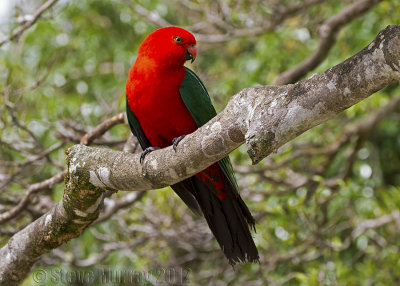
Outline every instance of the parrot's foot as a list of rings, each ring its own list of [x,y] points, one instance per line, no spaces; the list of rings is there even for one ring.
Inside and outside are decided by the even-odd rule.
[[[160,147],[149,147],[147,148],[141,153],[140,158],[140,163],[143,164],[144,159],[146,155],[156,150],[161,149]]]
[[[182,135],[182,136],[177,137],[172,140],[173,146],[174,151],[176,152],[176,149],[179,143],[186,135]]]

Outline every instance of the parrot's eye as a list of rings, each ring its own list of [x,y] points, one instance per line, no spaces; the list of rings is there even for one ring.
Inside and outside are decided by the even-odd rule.
[[[179,44],[183,43],[182,42],[182,38],[179,36],[175,36],[174,39],[174,41],[178,43]]]

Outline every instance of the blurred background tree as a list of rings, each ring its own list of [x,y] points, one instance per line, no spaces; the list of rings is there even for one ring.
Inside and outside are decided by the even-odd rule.
[[[138,46],[147,34],[162,26],[177,25],[191,30],[198,39],[198,59],[191,66],[207,86],[218,112],[223,109],[230,96],[246,87],[276,83],[289,83],[317,72],[321,72],[354,54],[373,40],[377,33],[389,24],[398,24],[400,5],[397,0],[377,1],[345,1],[313,0],[291,1],[234,1],[222,0],[142,1],[120,0],[88,1],[66,0],[55,1],[18,0],[0,2],[0,246],[4,245],[13,234],[46,212],[63,194],[64,149],[77,143],[99,124],[124,110],[127,73],[135,58]],[[227,262],[203,219],[194,216],[169,188],[144,192],[118,193],[105,199],[105,208],[97,221],[80,237],[42,257],[37,265],[49,271],[116,269],[141,271],[150,275],[144,275],[143,285],[157,284],[157,277],[177,285],[180,270],[187,271],[190,285],[394,285],[400,282],[400,237],[400,113],[399,86],[398,82],[344,112],[340,116],[307,132],[283,147],[257,165],[252,167],[244,145],[231,154],[242,194],[257,220],[255,240],[260,252],[260,264],[238,265],[234,271]],[[134,138],[127,140],[131,132],[126,124],[117,124],[90,144],[141,152]],[[284,78],[284,72],[306,61],[311,54],[314,65],[303,68],[299,78]],[[25,286],[34,283],[32,274],[25,280]],[[47,279],[43,285],[53,285],[54,281]],[[78,281],[71,279],[69,284],[79,285]],[[346,13],[353,16],[341,18]]]

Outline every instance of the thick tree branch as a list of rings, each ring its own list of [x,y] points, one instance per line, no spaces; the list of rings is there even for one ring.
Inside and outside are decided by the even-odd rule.
[[[400,79],[400,26],[389,26],[378,34],[375,40],[359,53],[327,71],[292,85],[255,87],[246,89],[235,95],[224,110],[204,126],[181,141],[176,152],[170,147],[150,153],[142,166],[139,162],[139,155],[99,148],[92,148],[81,145],[75,145],[67,151],[68,173],[65,180],[66,185],[63,199],[47,213],[12,237],[6,246],[0,249],[0,280],[3,284],[14,285],[21,281],[29,272],[34,262],[43,254],[77,236],[92,222],[97,218],[101,207],[104,190],[143,190],[161,187],[173,184],[202,170],[212,163],[217,161],[245,142],[250,156],[255,164],[282,145],[311,128],[333,117],[340,112],[386,86]]]
[[[3,224],[8,221],[19,215],[26,207],[31,201],[33,195],[43,190],[49,189],[53,187],[57,184],[63,181],[66,174],[68,170],[65,170],[60,173],[52,177],[41,182],[30,185],[27,190],[25,194],[17,204],[12,208],[7,211],[0,213],[0,224]],[[87,145],[92,144],[95,139],[99,138],[110,129],[114,126],[118,124],[123,123],[126,119],[125,113],[119,113],[112,117],[107,119],[97,126],[91,131],[82,136],[80,140],[80,144]],[[15,164],[17,166],[26,165],[46,156],[55,150],[56,150],[66,143],[62,142],[56,144],[52,147],[38,155],[34,158],[24,161],[20,161]],[[10,177],[7,181],[11,181]]]
[[[72,184],[67,181],[63,199],[44,215],[13,236],[5,246],[0,249],[1,258],[0,263],[0,285],[18,285],[26,276],[29,273],[34,262],[38,260],[42,254],[46,253],[67,241],[79,235],[89,224],[97,218],[101,207],[103,194],[100,190],[94,191],[83,189],[78,189]]]
[[[400,108],[400,94],[391,99],[388,103],[356,121],[344,126],[341,133],[332,141],[323,146],[317,147],[311,147],[293,150],[290,156],[278,162],[274,162],[271,158],[262,168],[254,168],[250,166],[235,166],[235,172],[244,175],[253,174],[257,174],[262,181],[266,181],[278,185],[285,185],[289,187],[287,191],[276,190],[268,192],[264,195],[283,195],[294,191],[298,188],[305,185],[313,181],[313,175],[321,175],[325,173],[336,157],[345,146],[351,145],[349,157],[346,159],[344,170],[334,177],[330,177],[324,176],[324,180],[322,184],[330,188],[338,188],[339,184],[350,175],[356,156],[357,152],[366,138],[368,138],[379,123],[383,120],[392,115],[393,112]],[[317,169],[309,170],[305,173],[301,172],[296,172],[288,167],[293,161],[302,158],[311,158],[309,157],[322,156],[328,159],[323,163],[319,162]],[[287,177],[283,179],[277,174],[277,170],[285,170]],[[353,144],[352,141],[355,137],[357,139]]]

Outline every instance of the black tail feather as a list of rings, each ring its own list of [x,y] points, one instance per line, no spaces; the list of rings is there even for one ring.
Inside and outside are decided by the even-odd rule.
[[[196,215],[202,216],[203,214],[201,209],[192,191],[194,188],[193,181],[192,183],[192,178],[188,178],[176,184],[172,185],[171,186],[171,187],[175,192],[184,202]]]
[[[196,193],[194,194],[201,208],[205,218],[209,226],[225,255],[228,259],[230,264],[234,265],[238,262],[258,262],[259,258],[258,252],[250,232],[250,228],[255,229],[255,221],[247,207],[240,196],[230,184],[228,180],[224,180],[224,189],[228,195],[223,201],[218,197],[214,186],[205,183],[199,178],[195,176],[190,178],[195,186]]]

